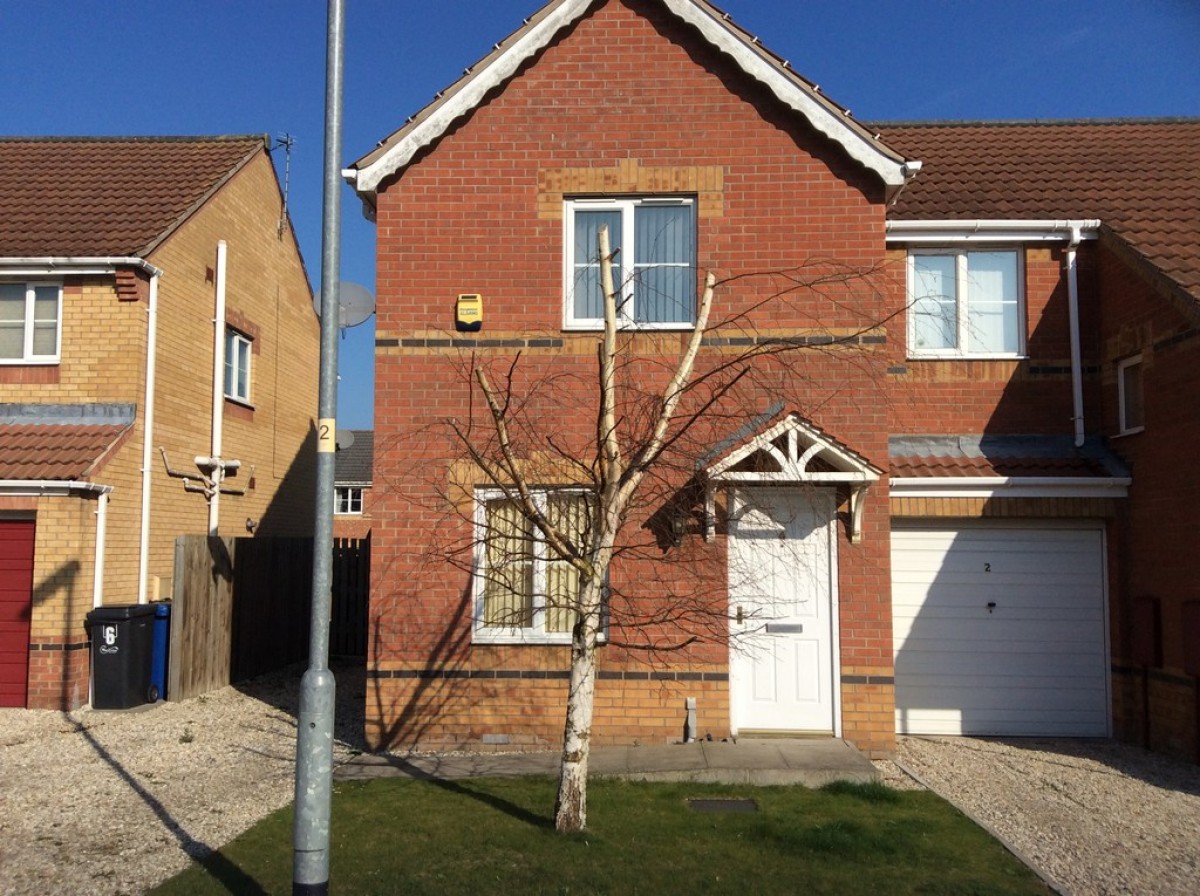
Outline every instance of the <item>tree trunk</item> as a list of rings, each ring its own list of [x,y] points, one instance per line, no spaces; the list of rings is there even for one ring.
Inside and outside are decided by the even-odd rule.
[[[570,677],[559,784],[555,810],[555,828],[560,832],[581,832],[586,826],[586,807],[587,781],[597,664],[597,645],[600,622],[600,601],[602,586],[589,581],[584,590],[595,593],[582,595],[580,616],[572,641]]]

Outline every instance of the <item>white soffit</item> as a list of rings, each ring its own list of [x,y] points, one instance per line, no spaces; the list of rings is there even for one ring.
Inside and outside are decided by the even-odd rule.
[[[1050,497],[1073,498],[1126,498],[1132,479],[1124,477],[896,477],[889,480],[889,493],[892,498],[1035,498]]]
[[[406,166],[422,148],[436,141],[461,117],[481,103],[486,94],[509,79],[522,65],[551,43],[559,31],[580,19],[592,4],[592,0],[563,0],[537,14],[512,45],[478,67],[456,85],[452,92],[432,103],[428,117],[412,126],[397,142],[361,168],[349,167],[341,173],[360,195],[375,193],[380,183]],[[696,28],[711,45],[732,58],[745,72],[768,88],[781,101],[804,116],[814,128],[842,147],[853,160],[878,175],[894,194],[920,169],[920,163],[900,161],[848,118],[849,114],[820,99],[817,93],[789,77],[767,58],[764,51],[731,29],[728,24],[691,0],[661,0],[664,6],[684,22]]]
[[[888,243],[923,244],[936,244],[982,242],[1057,242],[1098,239],[1101,221],[1097,219],[1076,220],[1068,219],[977,219],[973,220],[945,219],[946,220],[886,221],[886,239]]]

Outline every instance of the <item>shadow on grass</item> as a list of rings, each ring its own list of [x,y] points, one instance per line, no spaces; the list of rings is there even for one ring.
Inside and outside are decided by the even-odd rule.
[[[447,792],[476,800],[519,821],[534,827],[545,829],[553,829],[553,818],[539,815],[521,806],[490,793],[463,784],[458,781],[445,778],[421,768],[401,757],[388,757],[388,763],[412,779],[425,781]]]
[[[73,722],[76,729],[99,756],[150,809],[170,834],[176,838],[185,853],[218,880],[231,892],[251,896],[259,896],[268,892],[258,881],[206,843],[195,838],[175,819],[162,803],[133,776],[125,768],[96,738],[86,727],[77,722]]]

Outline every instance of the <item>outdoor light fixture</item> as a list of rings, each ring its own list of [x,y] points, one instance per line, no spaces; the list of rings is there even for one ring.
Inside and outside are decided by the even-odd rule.
[[[673,510],[669,518],[669,522],[672,544],[676,547],[680,546],[684,537],[687,533],[689,515],[685,510],[677,508]]]

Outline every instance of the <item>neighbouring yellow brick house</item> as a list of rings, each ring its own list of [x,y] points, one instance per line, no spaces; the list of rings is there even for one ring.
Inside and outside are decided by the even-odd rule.
[[[182,534],[303,535],[312,531],[319,334],[311,290],[265,138],[0,138],[0,706],[74,708],[89,700],[89,654],[85,617],[94,606],[138,603],[170,595],[175,537]]]

